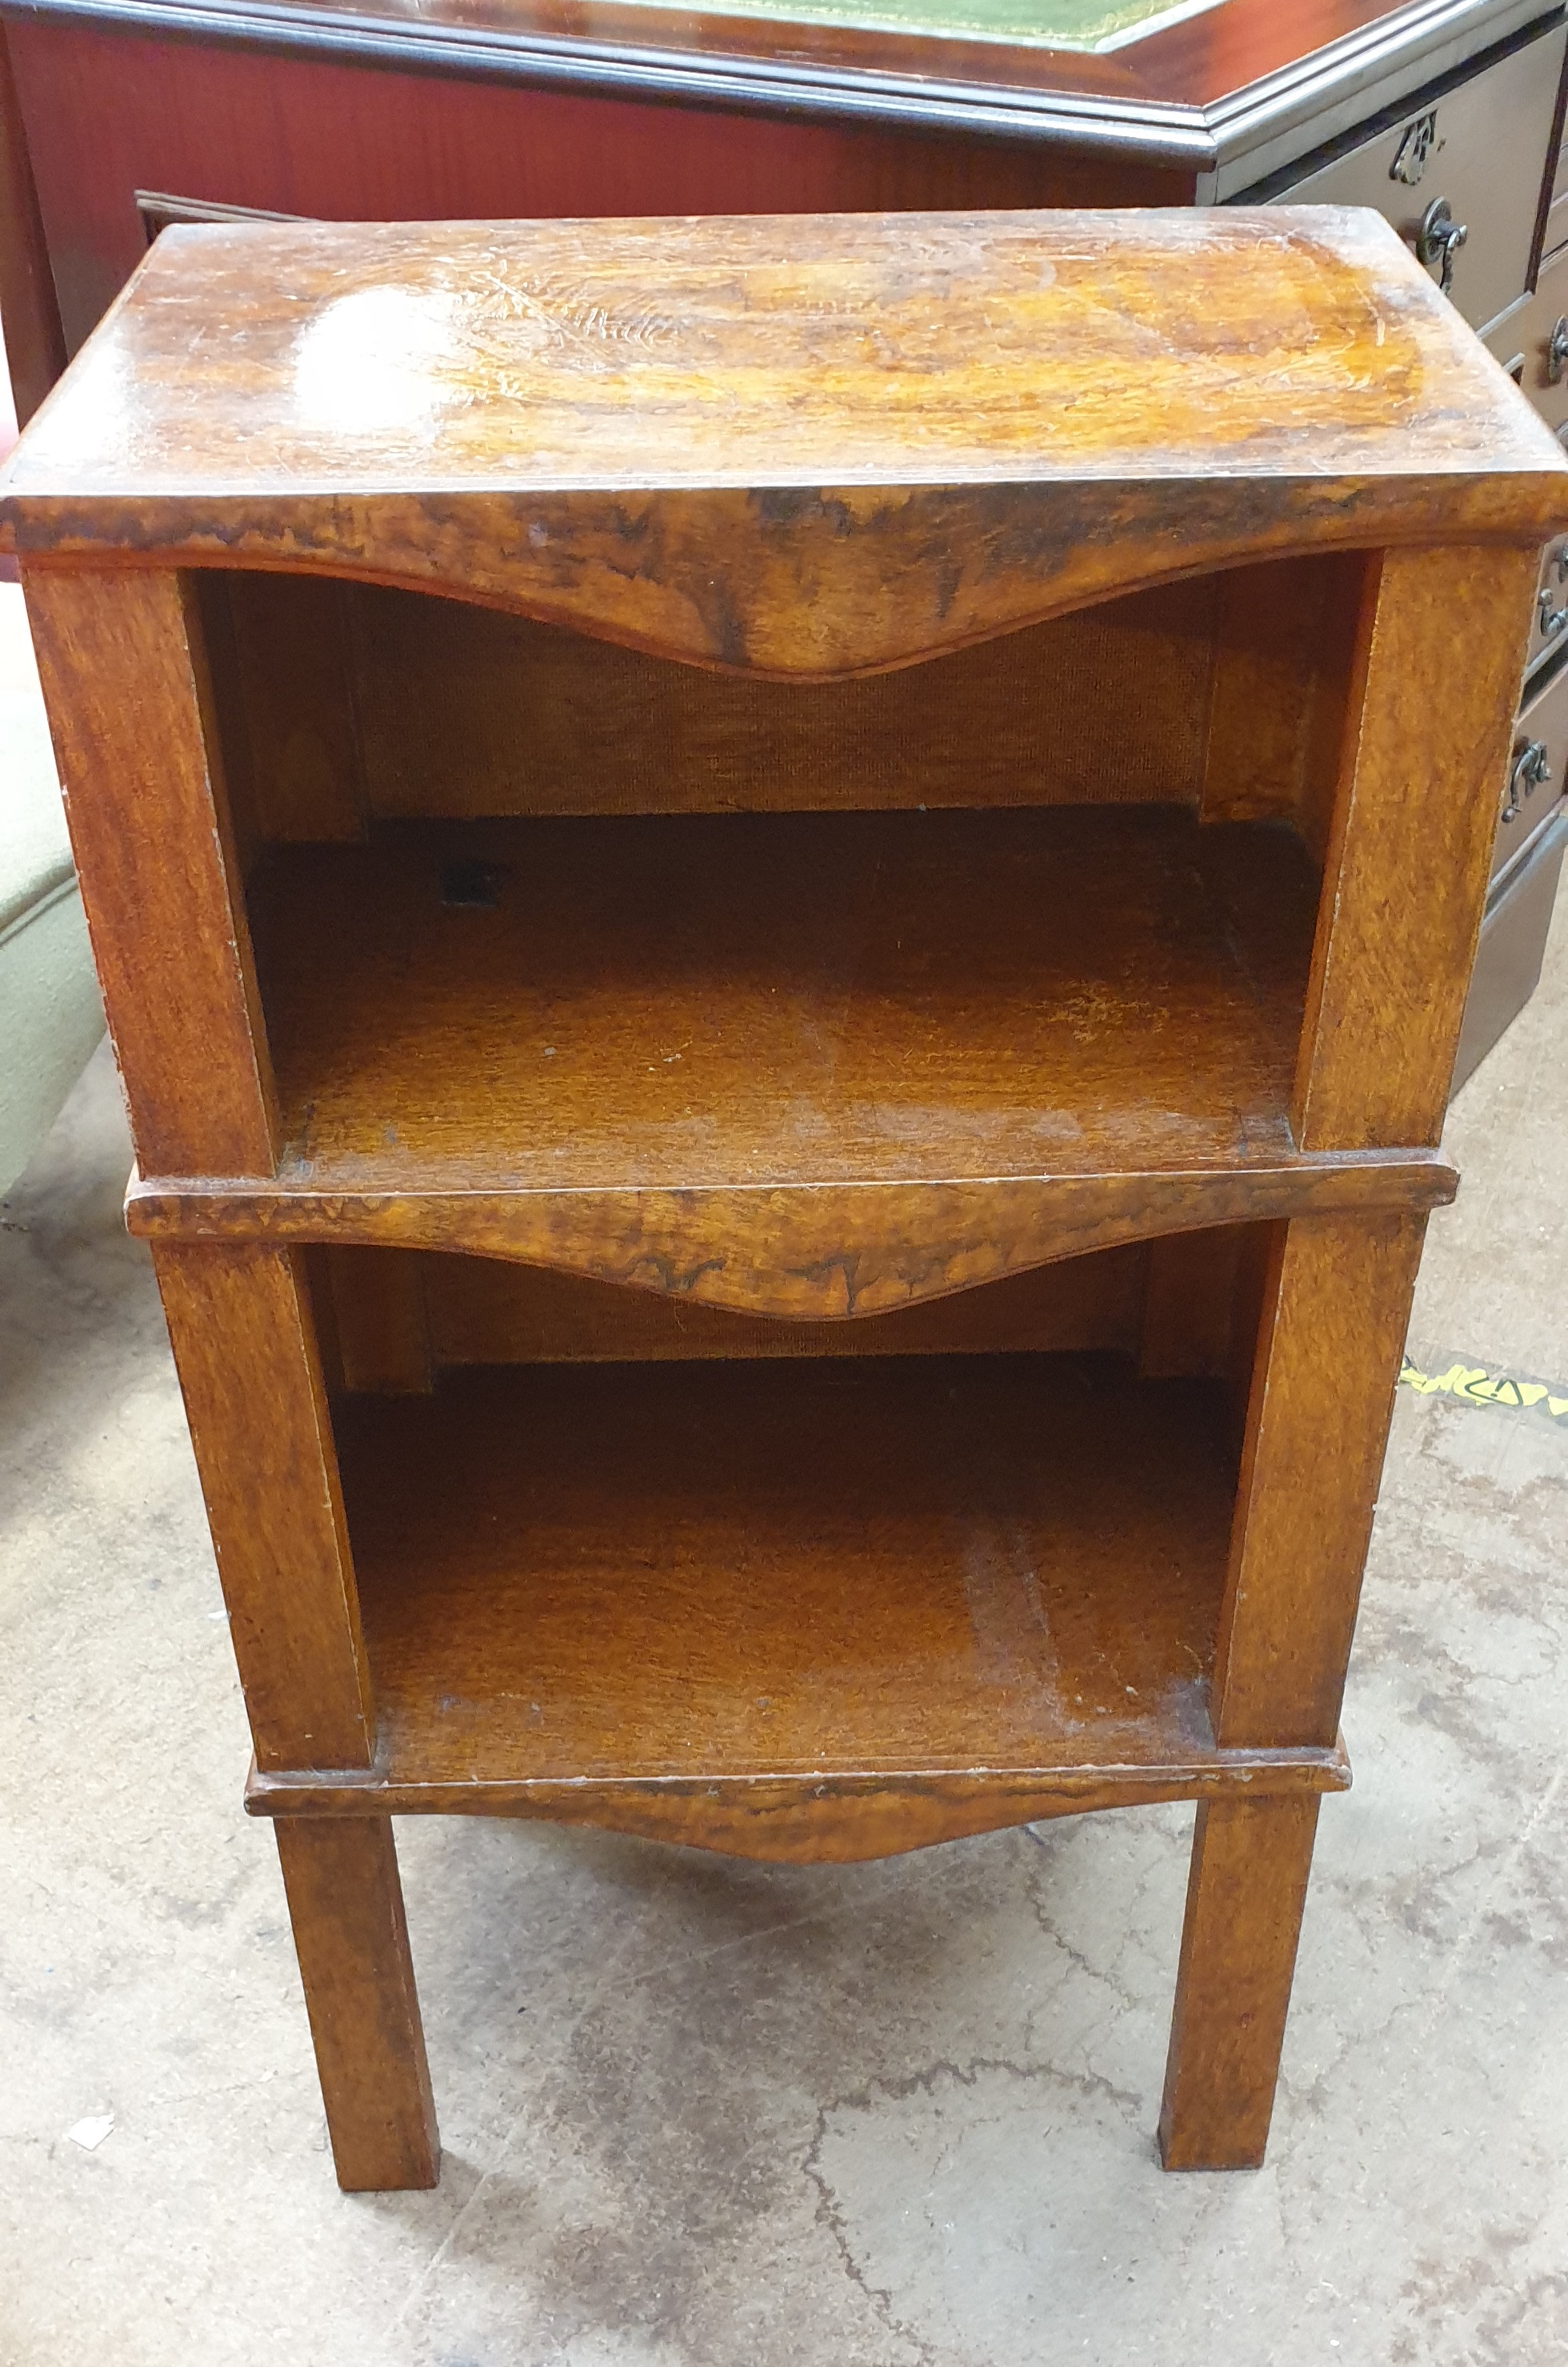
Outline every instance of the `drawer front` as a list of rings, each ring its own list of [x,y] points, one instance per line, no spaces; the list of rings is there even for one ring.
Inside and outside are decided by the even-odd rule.
[[[1423,254],[1423,226],[1441,230],[1440,206],[1466,234],[1447,257],[1451,300],[1473,326],[1485,326],[1522,296],[1529,285],[1535,228],[1546,172],[1568,28],[1561,23],[1431,105],[1415,110],[1331,163],[1271,193],[1270,202],[1365,205],[1382,212],[1441,281],[1446,264],[1439,245],[1428,235]]]
[[[1491,873],[1495,880],[1525,857],[1540,832],[1562,808],[1564,787],[1568,780],[1568,671],[1561,671],[1528,701],[1517,719],[1507,779],[1503,790]]]
[[[1484,341],[1499,363],[1511,373],[1545,422],[1568,444],[1568,254],[1542,266],[1535,296],[1484,337]],[[1526,663],[1527,672],[1556,646],[1568,630],[1568,536],[1557,537],[1544,550]]]
[[[1568,130],[1560,140],[1552,167],[1548,212],[1541,250],[1543,256],[1549,256],[1568,242]]]
[[[1547,546],[1543,555],[1526,663],[1527,674],[1568,632],[1568,537],[1559,537]]]
[[[1562,864],[1567,822],[1546,832],[1529,861],[1521,864],[1489,909],[1483,927],[1457,1054],[1451,1092],[1457,1092],[1528,1002],[1539,980]]]
[[[1553,430],[1561,433],[1568,424],[1568,254],[1541,268],[1535,296],[1487,334],[1483,341],[1497,360],[1513,374],[1533,406]]]

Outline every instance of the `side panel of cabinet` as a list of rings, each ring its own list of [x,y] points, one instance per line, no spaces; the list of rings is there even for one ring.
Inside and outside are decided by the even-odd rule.
[[[1539,983],[1554,911],[1568,831],[1561,815],[1528,857],[1512,872],[1488,910],[1483,927],[1455,1063],[1451,1090],[1457,1093],[1524,1008]]]

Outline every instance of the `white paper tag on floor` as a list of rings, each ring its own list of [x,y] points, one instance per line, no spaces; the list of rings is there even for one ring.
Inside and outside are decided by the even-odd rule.
[[[113,2132],[116,2124],[114,2114],[110,2114],[84,2118],[65,2133],[68,2139],[87,2150],[96,2150]]]

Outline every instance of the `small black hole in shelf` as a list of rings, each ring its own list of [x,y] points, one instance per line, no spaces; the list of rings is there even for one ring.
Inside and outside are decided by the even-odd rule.
[[[479,909],[494,909],[499,905],[505,877],[504,866],[479,861],[466,861],[446,866],[440,875],[442,902],[449,906]]]

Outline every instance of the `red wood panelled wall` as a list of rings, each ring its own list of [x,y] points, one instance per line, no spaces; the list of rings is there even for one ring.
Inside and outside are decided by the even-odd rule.
[[[69,345],[74,350],[144,251],[136,189],[333,219],[433,219],[1191,202],[1190,177],[1131,162],[1075,155],[1055,147],[801,118],[764,117],[286,57],[243,48],[133,36],[87,26],[8,19],[9,46]]]

